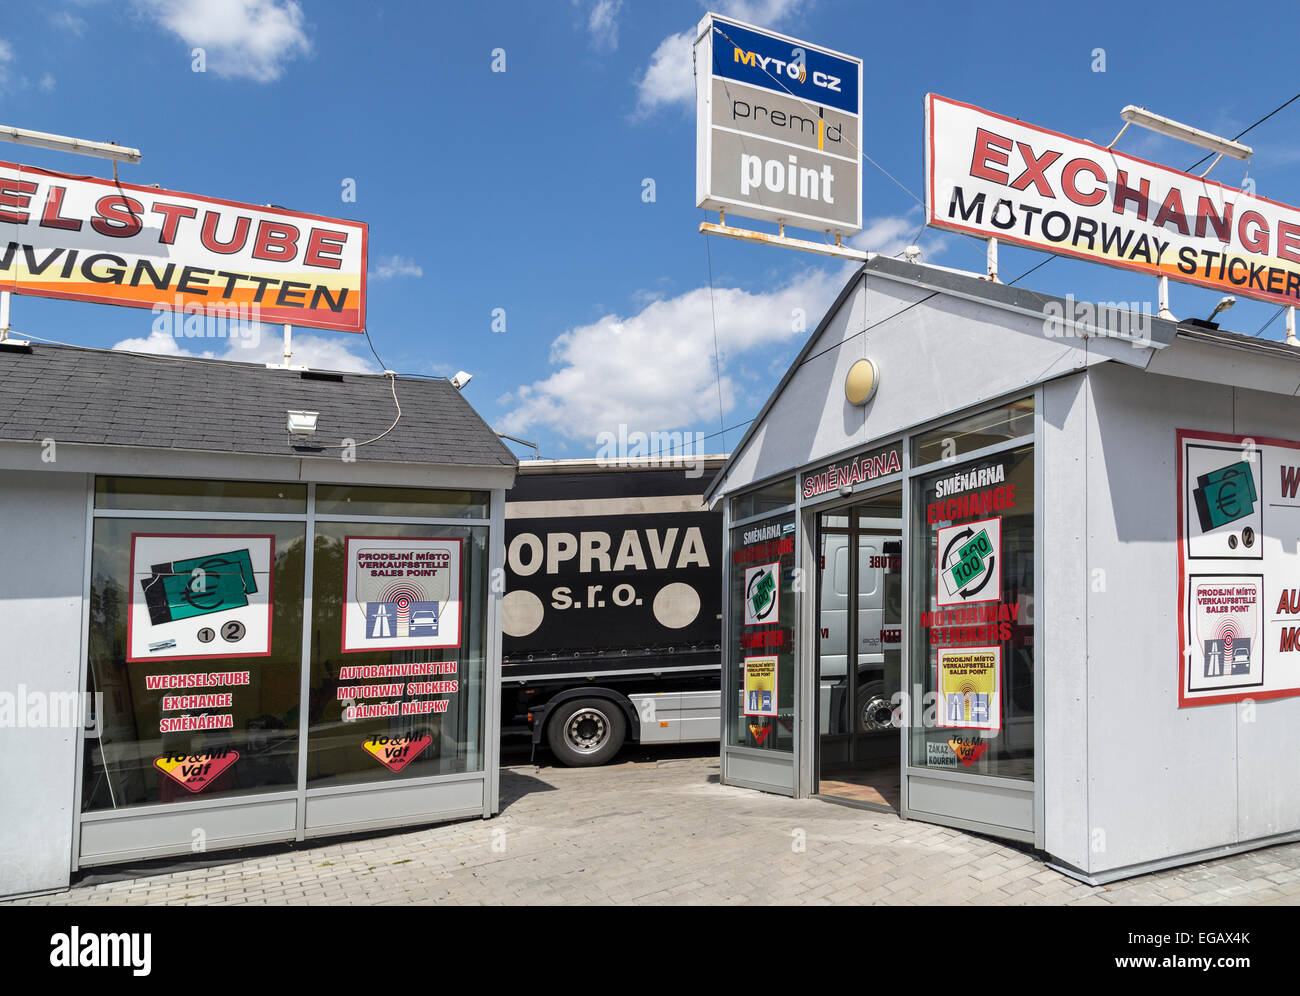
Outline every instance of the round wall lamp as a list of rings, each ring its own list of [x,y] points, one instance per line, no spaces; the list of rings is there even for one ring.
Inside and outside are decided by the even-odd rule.
[[[879,371],[871,359],[859,359],[850,367],[845,380],[845,395],[850,404],[857,406],[864,406],[873,399],[879,384]]]

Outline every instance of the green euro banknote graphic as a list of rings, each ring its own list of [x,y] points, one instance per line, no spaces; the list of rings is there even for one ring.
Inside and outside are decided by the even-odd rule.
[[[153,575],[141,582],[152,625],[156,625],[246,606],[250,595],[258,591],[249,551],[245,549],[190,558],[152,566]]]
[[[986,530],[982,530],[958,550],[955,561],[949,565],[948,570],[951,581],[950,589],[953,594],[982,576],[986,568],[985,559],[993,552],[991,541]]]
[[[1251,515],[1258,499],[1252,473],[1248,462],[1242,460],[1198,477],[1193,495],[1202,531],[1207,532],[1215,528]]]

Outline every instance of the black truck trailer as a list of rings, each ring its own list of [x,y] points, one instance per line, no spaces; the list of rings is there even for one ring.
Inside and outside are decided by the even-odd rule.
[[[503,602],[502,727],[530,725],[534,747],[545,742],[561,764],[583,766],[606,764],[626,742],[657,744],[717,741],[720,735],[720,678],[722,513],[706,510],[701,495],[725,457],[701,457],[691,467],[670,466],[658,458],[622,459],[613,467],[596,460],[524,460],[506,502],[506,575]]]

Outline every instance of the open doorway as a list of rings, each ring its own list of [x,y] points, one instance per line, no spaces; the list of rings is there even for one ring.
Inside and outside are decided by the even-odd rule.
[[[893,722],[894,697],[901,689],[901,647],[903,572],[902,541],[902,487],[879,493],[857,503],[818,514],[817,541],[820,557],[818,585],[817,721],[818,725],[817,794],[846,802],[897,810],[900,802],[900,732]]]

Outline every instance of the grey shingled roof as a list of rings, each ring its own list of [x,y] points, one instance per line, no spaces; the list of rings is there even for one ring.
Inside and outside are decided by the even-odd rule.
[[[274,370],[252,364],[199,360],[34,343],[30,352],[0,350],[0,439],[26,441],[52,438],[60,442],[299,457],[314,451],[292,445],[286,427],[288,409],[320,412],[316,444],[338,444],[347,436],[359,442],[380,434],[392,424],[395,415],[390,378],[381,375],[331,374],[336,380],[304,378],[300,371]],[[445,379],[397,378],[397,392],[403,416],[387,437],[356,449],[356,460],[470,466],[516,466],[517,460],[460,393]]]

